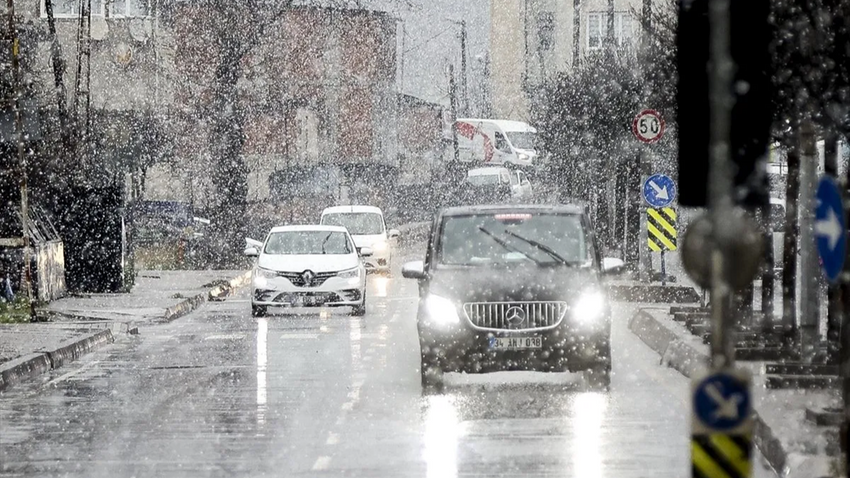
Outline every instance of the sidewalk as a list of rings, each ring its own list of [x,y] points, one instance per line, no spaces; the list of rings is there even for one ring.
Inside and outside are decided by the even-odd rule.
[[[749,362],[738,361],[738,366],[748,369],[753,374],[753,407],[755,411],[755,423],[754,441],[771,466],[781,476],[787,478],[807,477],[818,478],[838,475],[833,471],[838,459],[837,428],[819,427],[806,418],[806,409],[841,406],[840,392],[836,390],[807,390],[767,389],[765,385],[765,362]],[[709,347],[691,333],[681,324],[673,320],[668,307],[643,307],[629,320],[629,329],[647,345],[662,357],[661,361],[688,377],[707,366],[710,354]]]
[[[52,302],[37,315],[48,322],[17,324],[0,324],[0,391],[16,383],[57,368],[115,340],[122,335],[138,333],[138,327],[172,321],[194,310],[208,300],[217,300],[250,281],[250,273],[243,271],[140,271],[132,292],[125,294],[85,294],[65,298]]]

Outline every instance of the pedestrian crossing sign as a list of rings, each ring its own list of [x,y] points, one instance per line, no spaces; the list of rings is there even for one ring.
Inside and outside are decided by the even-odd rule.
[[[670,207],[662,208],[647,208],[646,212],[647,214],[646,221],[648,244],[649,249],[654,252],[671,251],[676,251],[678,247],[677,244],[678,233],[677,228],[677,213],[675,209]]]

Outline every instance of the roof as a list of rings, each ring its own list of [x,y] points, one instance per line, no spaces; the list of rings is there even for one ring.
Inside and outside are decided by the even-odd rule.
[[[323,210],[322,215],[328,214],[349,213],[369,213],[382,214],[381,209],[377,207],[364,205],[347,205],[343,206],[337,206],[329,207]]]
[[[455,121],[460,122],[474,123],[481,122],[488,122],[494,124],[506,132],[532,132],[537,133],[536,129],[527,123],[513,120],[492,119],[474,118],[459,118]]]
[[[468,171],[468,176],[477,176],[494,174],[498,174],[502,171],[510,171],[506,167],[493,166],[489,167],[475,168]]]
[[[336,232],[347,232],[346,227],[323,225],[289,225],[285,226],[279,226],[271,229],[270,233],[287,232],[319,231]]]
[[[583,214],[583,208],[577,205],[571,204],[549,205],[541,205],[535,204],[521,205],[508,204],[510,205],[485,205],[467,206],[451,207],[443,209],[439,214],[442,216],[453,216],[479,213],[551,213],[574,214]]]

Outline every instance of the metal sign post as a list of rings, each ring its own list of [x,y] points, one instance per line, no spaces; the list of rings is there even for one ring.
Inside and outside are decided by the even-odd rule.
[[[708,221],[690,225],[696,232],[687,234],[684,249],[692,257],[682,258],[692,262],[704,261],[705,267],[701,282],[710,284],[712,330],[710,371],[693,379],[691,396],[693,407],[691,447],[691,473],[694,478],[730,477],[739,478],[751,476],[752,429],[751,380],[747,373],[735,369],[732,330],[732,295],[736,284],[746,284],[753,277],[739,278],[745,268],[732,265],[733,257],[741,255],[742,236],[751,224],[747,218],[735,213],[732,196],[731,151],[731,128],[732,86],[734,62],[731,56],[731,35],[730,0],[712,0],[707,2],[709,29],[710,163],[708,182],[709,204]],[[707,239],[707,247],[690,247],[687,236],[695,237],[701,232]]]

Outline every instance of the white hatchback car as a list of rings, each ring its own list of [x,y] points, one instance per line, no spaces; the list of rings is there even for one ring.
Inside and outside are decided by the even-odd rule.
[[[271,230],[261,248],[249,247],[244,251],[247,256],[258,257],[252,276],[252,291],[251,300],[253,316],[263,316],[269,306],[294,307],[349,306],[353,308],[353,315],[363,316],[366,309],[366,271],[361,256],[369,256],[372,252],[367,248],[362,248],[359,253],[349,233],[344,227],[318,225],[278,226]]]
[[[393,253],[393,245],[391,241],[399,236],[399,231],[394,229],[387,229],[382,211],[379,207],[358,205],[328,207],[324,210],[321,217],[321,224],[345,227],[351,235],[358,249],[365,248],[371,249],[372,255],[365,260],[367,269],[382,272],[390,272]]]

